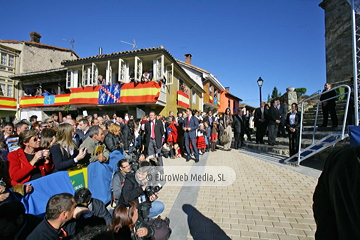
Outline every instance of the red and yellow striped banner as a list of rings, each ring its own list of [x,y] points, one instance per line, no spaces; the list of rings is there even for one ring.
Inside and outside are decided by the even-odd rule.
[[[182,91],[177,91],[178,97],[178,104],[177,102],[178,106],[180,106],[185,108],[189,108],[190,106],[189,101],[190,103],[189,98],[189,96],[185,93]]]
[[[213,103],[213,97],[211,96],[209,96],[209,102],[212,103]]]
[[[220,104],[221,106],[219,99],[217,102],[217,106],[220,107]]]
[[[100,86],[92,86],[90,87],[72,88],[71,91],[69,104],[88,104],[97,105],[98,103],[98,98]]]
[[[50,106],[58,106],[65,105],[69,104],[70,96],[70,94],[62,94],[60,95],[55,95],[54,98],[54,103],[52,104],[44,104],[44,101],[45,97],[43,96],[28,97],[24,97],[20,99],[20,106],[21,108],[28,107]]]
[[[125,83],[120,86],[120,104],[125,103],[156,103],[160,94],[161,84],[153,81],[149,82],[139,83]],[[100,86],[76,88],[71,89],[70,104],[83,104],[98,105],[98,102]]]
[[[120,103],[156,103],[160,94],[161,84],[154,81],[149,81],[151,82],[137,83],[126,83],[121,86],[120,95]]]
[[[5,108],[16,109],[17,105],[17,102],[15,98],[10,98],[0,97],[0,108]]]

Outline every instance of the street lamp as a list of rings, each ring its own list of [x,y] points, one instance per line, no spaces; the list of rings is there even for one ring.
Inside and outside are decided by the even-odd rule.
[[[263,84],[264,80],[260,77],[259,78],[257,81],[258,87],[259,85],[260,95],[260,104],[262,101],[262,95],[261,88]]]

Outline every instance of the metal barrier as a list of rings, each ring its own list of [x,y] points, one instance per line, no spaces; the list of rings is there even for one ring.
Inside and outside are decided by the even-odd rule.
[[[337,98],[344,95],[347,95],[346,101],[345,112],[343,119],[343,124],[341,133],[339,136],[339,141],[345,138],[348,137],[348,134],[345,134],[345,129],[347,116],[348,112],[348,108],[350,97],[351,90],[349,86],[347,85],[340,85],[335,87],[328,91],[333,91],[337,89],[342,87],[347,89],[348,90],[344,92],[346,93],[339,94],[334,97],[327,99],[318,102],[316,108],[316,112],[314,124],[314,128],[312,136],[312,145],[314,145],[315,141],[315,135],[317,126],[317,122],[319,110],[319,105],[323,102],[327,101],[331,99]],[[286,160],[284,161],[287,162],[294,157],[297,157],[297,161],[297,165],[300,165],[300,162],[313,155],[323,150],[332,144],[328,144],[326,147],[317,149],[317,151],[313,151],[312,154],[307,154],[305,157],[300,155],[302,154],[301,145],[302,135],[303,129],[304,103],[313,99],[319,97],[327,92],[327,91],[319,94],[317,94],[308,98],[303,101],[302,100],[301,110],[302,108],[301,115],[300,131],[299,144],[299,150],[297,154],[297,156],[296,155],[292,156]],[[327,138],[324,138],[319,141],[325,140]],[[334,145],[338,141],[334,141]],[[331,134],[328,136],[332,135],[333,136],[335,134]],[[311,146],[307,148],[311,149]],[[306,148],[303,152],[305,152]]]

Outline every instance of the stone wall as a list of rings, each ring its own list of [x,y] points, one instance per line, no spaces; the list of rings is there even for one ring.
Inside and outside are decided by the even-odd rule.
[[[325,10],[325,34],[326,56],[326,76],[327,82],[337,85],[344,81],[347,81],[353,75],[352,58],[352,42],[351,11],[351,5],[345,0],[324,0],[318,5]]]
[[[63,60],[67,60],[76,59],[76,56],[72,52],[66,51],[55,50],[47,48],[37,47],[38,46],[25,45],[23,50],[20,55],[20,58],[22,58],[22,63],[20,67],[20,73],[39,71],[49,69],[59,68],[62,67],[61,63]]]

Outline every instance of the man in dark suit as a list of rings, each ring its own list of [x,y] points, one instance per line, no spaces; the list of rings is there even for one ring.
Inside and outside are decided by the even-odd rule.
[[[84,118],[79,121],[79,126],[78,124],[79,129],[76,130],[76,134],[79,136],[80,140],[80,145],[89,135],[89,130],[90,128],[88,120],[85,118]]]
[[[278,128],[278,136],[285,137],[285,122],[287,113],[286,106],[285,102],[280,102],[282,103],[278,106],[280,118],[280,122]]]
[[[329,111],[330,113],[332,123],[332,127],[337,127],[338,125],[338,119],[336,113],[336,109],[335,111],[336,104],[335,100],[336,92],[335,90],[331,90],[332,85],[330,83],[326,83],[324,87],[326,88],[323,91],[324,94],[320,96],[320,101],[322,101],[323,121],[322,127],[327,127]]]
[[[279,111],[277,107],[278,106],[280,101],[278,100],[273,100],[272,103],[271,107],[269,108],[268,115],[268,126],[269,134],[268,138],[269,140],[268,144],[272,146],[274,146],[276,143],[277,132],[278,126],[280,122],[280,116]]]
[[[235,139],[234,148],[237,149],[243,147],[244,138],[245,126],[244,120],[243,117],[243,113],[242,108],[239,108],[236,115],[233,115],[233,119],[234,135]]]
[[[189,161],[191,152],[190,149],[190,142],[192,143],[193,151],[194,151],[195,161],[196,163],[199,162],[199,154],[196,143],[196,130],[197,130],[199,126],[199,122],[197,118],[193,116],[192,115],[192,111],[189,107],[186,111],[187,116],[184,120],[183,125],[185,144],[186,150],[187,152],[186,161]]]
[[[259,143],[264,144],[263,137],[264,137],[267,125],[266,119],[266,115],[265,102],[261,102],[260,104],[260,108],[258,108],[255,110],[254,121],[254,125],[256,128],[256,143]]]
[[[212,125],[215,120],[215,118],[212,114],[212,112],[210,109],[207,113],[207,117],[206,115],[203,119],[203,122],[207,122],[210,127],[212,128]]]
[[[146,146],[148,154],[148,156],[152,156],[157,157],[158,162],[160,166],[163,166],[162,157],[160,156],[162,144],[162,138],[164,134],[164,130],[163,123],[159,120],[156,119],[156,115],[153,111],[149,113],[149,121],[145,123],[145,136]]]

